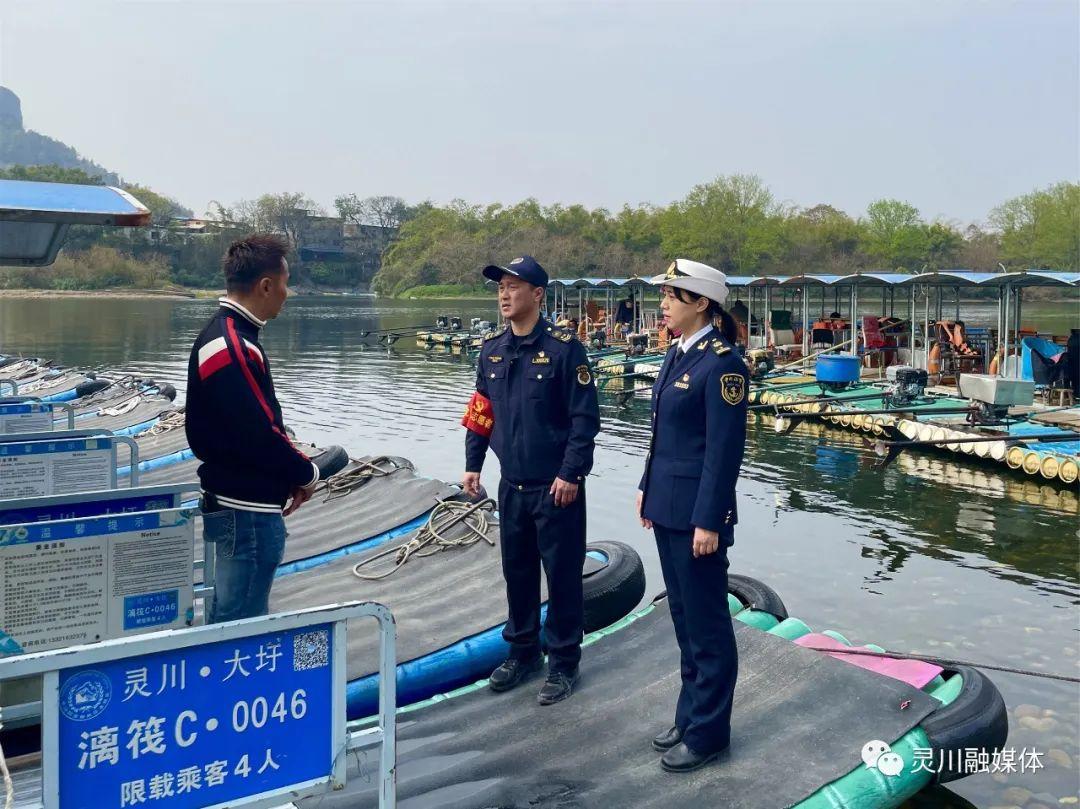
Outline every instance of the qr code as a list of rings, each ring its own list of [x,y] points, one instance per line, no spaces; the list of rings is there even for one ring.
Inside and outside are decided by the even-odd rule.
[[[329,638],[327,629],[294,635],[293,664],[294,671],[310,670],[323,667],[328,665]]]

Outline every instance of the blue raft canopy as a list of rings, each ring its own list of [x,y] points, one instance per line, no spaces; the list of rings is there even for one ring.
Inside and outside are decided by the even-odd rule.
[[[54,261],[69,226],[73,224],[130,227],[142,227],[150,224],[151,212],[130,194],[116,187],[23,181],[0,180],[0,265],[27,266],[45,266]]]

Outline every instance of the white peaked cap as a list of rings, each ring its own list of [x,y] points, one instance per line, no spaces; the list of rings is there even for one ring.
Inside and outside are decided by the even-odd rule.
[[[665,273],[648,279],[651,285],[681,288],[714,301],[721,305],[725,303],[729,291],[724,273],[708,265],[683,258],[677,258],[671,264]]]

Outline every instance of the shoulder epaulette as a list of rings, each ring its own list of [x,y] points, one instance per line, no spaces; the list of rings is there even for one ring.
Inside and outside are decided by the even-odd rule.
[[[553,327],[549,326],[547,330],[551,335],[553,337],[565,343],[569,343],[574,337],[573,333],[560,327]]]
[[[724,344],[723,340],[715,339],[712,342],[712,347],[715,353],[719,356],[721,356],[731,351],[730,347]]]
[[[507,327],[503,325],[503,327],[497,329],[486,333],[484,336],[485,341],[493,339],[501,335],[505,332]]]

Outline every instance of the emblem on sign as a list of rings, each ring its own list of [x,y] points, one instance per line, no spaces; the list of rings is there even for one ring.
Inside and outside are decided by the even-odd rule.
[[[732,405],[737,405],[743,401],[745,394],[745,380],[742,374],[722,374],[720,381],[722,391],[722,395],[725,401]]]
[[[580,365],[576,367],[577,380],[580,385],[587,385],[591,383],[592,379],[588,365]]]
[[[60,709],[64,716],[74,721],[86,721],[96,718],[107,708],[111,700],[112,688],[108,677],[97,671],[90,670],[78,673],[65,683],[60,695]]]

